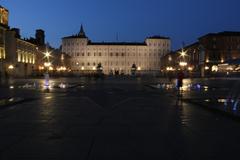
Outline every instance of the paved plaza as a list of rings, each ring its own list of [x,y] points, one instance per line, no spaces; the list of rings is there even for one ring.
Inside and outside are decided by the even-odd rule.
[[[9,87],[5,85],[1,87],[1,98],[22,97],[25,101],[7,106],[1,106],[0,111],[0,159],[3,160],[67,160],[71,159],[92,160],[100,159],[105,160],[131,160],[140,159],[187,160],[205,160],[236,159],[239,157],[240,131],[240,121],[232,119],[222,114],[216,113],[195,105],[184,102],[176,103],[177,98],[173,92],[151,88],[149,84],[156,84],[160,80],[146,79],[148,80],[136,79],[110,79],[100,80],[99,79],[67,79],[55,80],[57,84],[62,81],[68,83],[72,83],[72,87],[63,89],[57,88],[53,89],[48,92],[38,89],[19,87],[27,81],[34,82],[34,80],[17,80],[9,83]],[[41,83],[41,80],[36,80],[36,83]],[[184,95],[190,97],[190,95]]]

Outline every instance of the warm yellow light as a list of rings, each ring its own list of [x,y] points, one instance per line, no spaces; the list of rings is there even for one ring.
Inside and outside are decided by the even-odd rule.
[[[49,67],[49,70],[52,71],[54,70],[53,67]]]
[[[178,64],[182,67],[183,67],[187,66],[187,62],[181,62]]]
[[[137,70],[140,71],[141,69],[141,67],[138,67]]]
[[[169,61],[172,61],[172,57],[170,55],[168,58]]]
[[[206,63],[209,63],[209,59],[206,59]]]
[[[191,71],[193,70],[193,67],[188,67],[188,70]]]
[[[85,70],[85,69],[82,65],[81,70]]]
[[[64,58],[64,54],[61,54],[61,59],[63,62]]]
[[[52,64],[49,62],[45,62],[44,65],[46,67],[50,67]]]
[[[43,66],[39,66],[39,70],[44,70],[44,67]]]
[[[214,65],[213,67],[212,65],[212,72],[217,72],[218,70],[218,66]]]
[[[185,52],[183,48],[181,52],[180,51],[180,56],[183,57],[187,56],[187,52],[186,50]]]
[[[93,70],[96,70],[96,67],[93,67]]]
[[[209,70],[209,67],[207,66],[205,66],[205,70]]]
[[[169,71],[174,71],[173,67],[167,67],[166,70]]]
[[[224,63],[224,59],[223,60],[222,58],[221,63]]]
[[[48,51],[44,53],[46,58],[49,58],[51,56],[50,51],[49,53]]]
[[[9,65],[8,69],[12,70],[13,68],[14,70],[14,66],[13,65]]]
[[[229,66],[231,67],[227,67],[226,70],[231,71],[235,70],[232,68],[234,67]]]

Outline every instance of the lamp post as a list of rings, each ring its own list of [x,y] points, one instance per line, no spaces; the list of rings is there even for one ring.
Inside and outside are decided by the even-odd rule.
[[[44,63],[44,67],[46,67],[46,71],[44,75],[44,80],[45,78],[44,85],[45,89],[48,90],[49,90],[49,68],[51,67],[50,56],[51,58],[51,53],[47,51],[44,53],[44,59],[48,60],[45,62]]]
[[[183,49],[179,52],[180,54],[180,62],[179,63],[180,67],[184,69],[186,66],[187,68],[188,63],[187,63],[185,58],[187,55],[187,51]]]

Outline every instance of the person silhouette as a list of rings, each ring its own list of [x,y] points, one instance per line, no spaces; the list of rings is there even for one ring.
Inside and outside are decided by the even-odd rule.
[[[179,101],[182,106],[182,92],[181,92],[183,85],[184,74],[183,71],[179,71],[177,75],[177,80],[176,84],[177,90],[177,98],[176,105],[180,104],[179,103]]]

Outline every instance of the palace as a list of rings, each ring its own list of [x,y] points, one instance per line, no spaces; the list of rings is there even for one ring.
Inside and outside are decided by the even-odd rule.
[[[86,35],[82,26],[81,27],[80,32],[76,35],[71,36],[62,38],[62,52],[68,54],[71,58],[71,68],[73,72],[78,73],[89,71],[94,71],[99,64],[101,64],[104,74],[109,74],[117,72],[123,74],[130,74],[132,66],[136,66],[137,70],[142,73],[159,73],[161,65],[161,57],[170,52],[171,46],[171,42],[170,38],[166,37],[156,36],[152,37],[148,37],[144,42],[140,43],[130,42],[94,42],[90,41]]]

